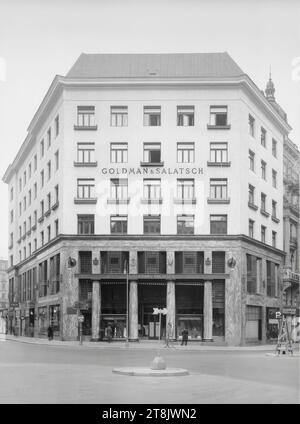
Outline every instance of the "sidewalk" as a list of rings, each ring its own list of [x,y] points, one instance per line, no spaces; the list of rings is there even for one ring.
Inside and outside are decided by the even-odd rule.
[[[7,335],[2,335],[0,341],[12,341],[22,343],[53,346],[78,348],[83,349],[87,348],[90,349],[130,349],[139,350],[144,349],[149,350],[166,349],[164,341],[143,340],[139,342],[130,342],[127,348],[125,342],[120,342],[118,341],[109,343],[107,342],[97,342],[83,341],[81,346],[78,341],[70,341],[50,340],[43,338],[37,338]],[[197,342],[191,342],[186,346],[181,346],[179,342],[175,342],[167,349],[181,351],[259,351],[274,352],[276,344],[261,345],[237,346],[235,347],[219,346],[212,344]],[[294,352],[299,352],[299,344],[294,344],[293,348]]]

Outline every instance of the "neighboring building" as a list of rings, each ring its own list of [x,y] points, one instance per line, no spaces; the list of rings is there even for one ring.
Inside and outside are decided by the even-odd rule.
[[[8,308],[8,276],[7,272],[8,266],[8,261],[3,259],[0,259],[0,317],[5,317],[7,316]]]
[[[283,230],[284,238],[284,249],[286,253],[285,259],[283,279],[284,285],[284,304],[296,309],[296,321],[299,321],[299,306],[300,302],[299,293],[300,271],[300,198],[299,185],[300,163],[300,153],[296,145],[287,138],[284,143],[284,159],[283,171],[284,193],[283,212],[284,226]]]
[[[163,337],[167,321],[172,323],[175,338],[180,338],[182,329],[188,327],[190,339],[238,345],[248,342],[263,342],[274,333],[269,317],[281,307],[283,251],[283,141],[291,130],[284,113],[267,90],[265,96],[227,53],[206,54],[161,54],[121,55],[82,54],[65,77],[56,76],[28,128],[28,136],[3,177],[9,188],[9,268],[11,324],[19,334],[45,336],[49,322],[54,328],[56,337],[73,341],[79,334],[75,304],[84,316],[83,331],[85,336],[97,340],[105,338],[107,326],[111,324],[116,338],[126,338],[126,313],[129,313],[129,339]],[[152,308],[165,308],[169,311],[162,318],[161,329]],[[127,310],[127,275],[129,289]]]

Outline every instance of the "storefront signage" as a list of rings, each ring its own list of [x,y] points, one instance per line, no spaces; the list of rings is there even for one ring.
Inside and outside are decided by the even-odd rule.
[[[282,313],[285,315],[296,315],[296,308],[290,307],[283,307],[282,309]]]
[[[77,309],[72,307],[67,307],[67,314],[72,315],[76,315],[77,313]]]
[[[174,168],[157,167],[147,167],[129,168],[125,167],[119,168],[121,167],[111,168],[102,168],[101,171],[102,175],[203,175],[203,168],[194,167],[192,168],[180,168],[182,167]]]
[[[86,310],[88,309],[88,303],[86,302],[81,301],[77,301],[75,302],[74,303],[73,308],[77,309]]]
[[[19,302],[10,302],[10,307],[15,308],[19,307]]]

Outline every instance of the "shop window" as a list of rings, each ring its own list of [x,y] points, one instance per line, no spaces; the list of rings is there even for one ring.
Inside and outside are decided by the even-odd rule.
[[[79,254],[80,272],[80,273],[87,274],[92,273],[92,252],[90,251],[80,251]]]
[[[213,251],[212,254],[212,273],[225,273],[225,252]]]

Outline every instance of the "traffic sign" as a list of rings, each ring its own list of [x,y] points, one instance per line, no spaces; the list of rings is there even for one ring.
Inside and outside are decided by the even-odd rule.
[[[276,315],[276,319],[280,319],[281,317],[281,312],[277,311],[276,310],[275,317]]]

